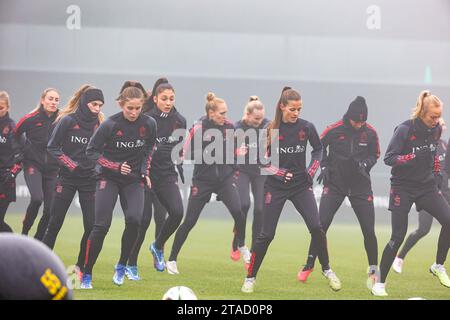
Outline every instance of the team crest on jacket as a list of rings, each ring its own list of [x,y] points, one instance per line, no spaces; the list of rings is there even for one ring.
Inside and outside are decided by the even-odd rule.
[[[192,196],[196,196],[198,193],[198,188],[195,186],[191,186],[191,191],[190,195]]]
[[[306,138],[306,132],[302,129],[298,132],[298,136],[300,141],[304,141]]]
[[[271,202],[272,196],[270,192],[267,192],[265,196],[265,204],[270,204]]]
[[[117,138],[118,137],[122,137],[123,136],[123,132],[120,130],[119,129],[116,133]]]
[[[6,126],[3,130],[3,135],[7,135],[9,132],[10,131],[9,126]]]
[[[145,137],[147,132],[146,128],[144,127],[146,126],[141,126],[139,129],[139,133],[141,138]]]
[[[99,189],[101,190],[106,188],[107,181],[105,180],[101,180],[99,184]]]
[[[28,174],[32,175],[36,172],[35,171],[34,167],[29,167],[27,171],[28,171]]]
[[[394,200],[394,206],[395,206],[399,207],[401,203],[401,199],[399,195],[395,195]]]
[[[340,140],[345,140],[345,136],[346,135],[342,134],[337,138]]]
[[[58,193],[62,193],[63,187],[62,185],[57,185],[56,188],[56,192]]]

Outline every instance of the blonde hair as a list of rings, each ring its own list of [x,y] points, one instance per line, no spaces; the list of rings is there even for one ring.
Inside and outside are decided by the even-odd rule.
[[[30,113],[33,113],[39,111],[43,107],[41,102],[50,91],[55,91],[59,95],[58,91],[54,88],[47,88],[42,92],[41,97],[37,105]]]
[[[79,106],[82,94],[88,90],[88,89],[92,89],[96,88],[92,86],[88,84],[84,84],[77,90],[69,100],[67,104],[64,108],[58,115],[54,122],[56,123],[64,117],[70,114],[75,113]],[[103,113],[101,111],[98,115],[98,119],[100,123],[104,121],[105,117]]]
[[[425,90],[420,93],[420,94],[417,100],[416,106],[413,109],[412,116],[411,114],[412,119],[423,118],[425,114],[426,114],[430,107],[432,105],[436,107],[442,107],[443,105],[442,101],[436,96],[432,94],[429,90]]]
[[[8,93],[5,91],[0,91],[0,100],[6,101],[7,103],[8,109],[10,106],[10,99]]]
[[[225,103],[225,100],[222,99],[215,96],[216,95],[212,92],[208,92],[207,96],[206,97],[206,102],[205,109],[207,118],[209,114],[209,111],[216,111],[219,104],[221,104]]]
[[[258,96],[257,96],[254,95],[249,97],[249,101],[245,107],[244,108],[244,112],[243,119],[245,119],[247,114],[250,114],[254,112],[254,110],[264,110],[264,106],[261,101],[260,101]]]
[[[117,97],[116,101],[123,107],[124,103],[130,100],[134,99],[138,99],[142,100],[143,104],[145,101],[145,94],[140,88],[129,86],[131,87],[127,87],[121,91],[119,97]]]

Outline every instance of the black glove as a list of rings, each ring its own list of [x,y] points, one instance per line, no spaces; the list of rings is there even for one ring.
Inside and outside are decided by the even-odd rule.
[[[320,184],[325,184],[329,179],[329,171],[328,167],[322,167],[321,170],[321,172],[317,178],[317,182]]]
[[[183,164],[180,164],[176,165],[180,178],[183,184],[185,183],[185,179],[184,174]]]
[[[219,201],[223,201],[222,200],[220,196],[220,194],[216,194],[216,201],[221,202]]]
[[[435,181],[438,188],[440,190],[442,189],[443,181],[443,177],[441,173],[442,172],[435,172],[434,175]]]
[[[7,170],[1,175],[1,179],[3,183],[8,183],[15,179],[15,176],[9,169]]]
[[[359,161],[358,164],[358,171],[361,175],[370,180],[370,177],[368,173],[368,166],[366,162],[364,161]]]

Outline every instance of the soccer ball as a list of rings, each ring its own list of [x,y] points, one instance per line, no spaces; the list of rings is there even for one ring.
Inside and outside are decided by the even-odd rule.
[[[169,289],[164,295],[162,299],[163,300],[198,300],[197,296],[195,294],[190,288],[183,286],[177,286]]]

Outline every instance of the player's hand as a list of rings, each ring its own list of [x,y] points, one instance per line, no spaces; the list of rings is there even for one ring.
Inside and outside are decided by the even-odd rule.
[[[320,184],[325,184],[329,179],[329,171],[328,167],[322,167],[319,176],[317,178],[317,182]]]
[[[237,155],[240,156],[245,156],[248,152],[248,147],[244,145],[241,146],[241,147],[237,149]]]
[[[364,161],[359,161],[358,166],[358,170],[361,175],[366,178],[370,180],[370,177],[367,171],[368,167],[366,162]]]
[[[128,162],[123,162],[120,166],[120,173],[123,175],[127,175],[131,173],[131,167],[126,163]]]
[[[151,183],[150,177],[149,176],[145,176],[145,182],[149,189],[151,189],[152,184]]]

